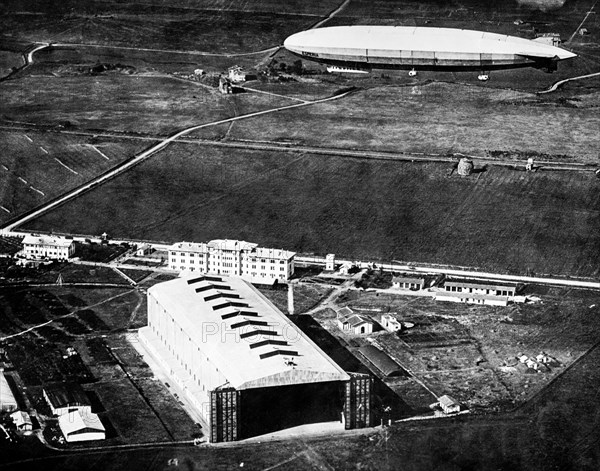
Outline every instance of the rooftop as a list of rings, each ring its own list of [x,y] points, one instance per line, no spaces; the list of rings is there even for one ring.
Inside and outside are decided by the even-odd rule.
[[[223,239],[216,239],[208,242],[206,246],[211,249],[215,249],[235,251],[242,250],[251,250],[258,246],[257,244],[244,241]]]
[[[61,383],[45,386],[44,389],[46,396],[54,408],[59,408],[78,405],[83,406],[89,406],[90,402],[84,391],[78,383],[70,382],[68,383]]]
[[[73,240],[62,237],[43,235],[26,235],[23,240],[23,245],[48,245],[64,247],[68,247],[73,244]]]
[[[202,251],[202,252],[206,251],[206,244],[202,243],[183,242],[179,242],[170,246],[168,249],[173,251],[177,250],[182,251],[186,251],[195,252]]]
[[[77,411],[70,412],[59,417],[59,425],[65,436],[70,435],[88,432],[95,432],[97,431],[104,432],[105,428],[99,418],[97,414],[77,410]]]
[[[515,283],[507,282],[502,282],[490,280],[468,279],[446,279],[443,285],[454,286],[462,286],[476,288],[499,289],[516,288],[517,285]]]
[[[386,376],[401,376],[404,370],[392,359],[384,352],[372,345],[367,345],[358,349],[359,353],[362,355],[374,365]]]
[[[184,273],[180,278],[155,285],[147,291],[157,302],[172,315],[177,323],[204,352],[227,379],[229,385],[239,390],[271,386],[332,381],[348,381],[348,375],[269,301],[249,283],[239,278],[206,275],[194,277],[193,273]]]

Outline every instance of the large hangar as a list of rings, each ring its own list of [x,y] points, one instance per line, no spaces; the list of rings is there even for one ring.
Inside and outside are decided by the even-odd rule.
[[[194,276],[188,273],[179,278],[155,285],[148,290],[148,325],[140,330],[141,341],[196,408],[209,426],[209,441],[214,442],[238,440],[303,424],[338,421],[348,428],[370,427],[371,391],[371,378],[367,375],[345,372],[252,285],[240,278],[206,275]]]

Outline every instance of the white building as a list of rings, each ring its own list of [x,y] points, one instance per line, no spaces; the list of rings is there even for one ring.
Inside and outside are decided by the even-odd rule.
[[[61,415],[58,420],[59,426],[67,442],[74,442],[96,440],[100,440],[105,439],[105,429],[98,415],[84,410],[77,410]]]
[[[401,289],[416,290],[420,290],[424,288],[425,284],[425,278],[408,277],[410,276],[399,275],[392,278],[392,284],[393,288]]]
[[[23,240],[23,250],[21,253],[28,259],[38,259],[67,260],[74,254],[75,248],[73,240],[62,237],[42,235],[27,235]]]
[[[140,329],[139,337],[141,342],[170,378],[170,382],[180,388],[208,424],[210,442],[237,440],[301,424],[334,421],[343,426],[340,414],[344,407],[339,398],[351,378],[252,285],[241,278],[199,274],[195,276],[188,272],[181,277],[148,288],[148,326]],[[346,414],[353,414],[350,410],[344,409]],[[352,418],[348,415],[346,423]]]
[[[30,415],[24,411],[14,411],[10,416],[16,426],[17,430],[22,431],[32,431],[33,427]]]
[[[402,326],[400,322],[393,316],[389,314],[384,314],[381,318],[381,323],[382,325],[387,331],[392,332],[396,332],[401,330]]]
[[[179,242],[169,247],[169,268],[180,272],[188,270],[194,272],[207,273],[230,276],[238,276],[252,283],[267,284],[272,284],[276,281],[285,283],[294,274],[294,259],[295,253],[280,249],[262,248],[253,243],[235,240],[224,240],[219,239],[204,243]]]
[[[11,412],[17,410],[17,403],[14,395],[5,377],[3,372],[0,372],[0,411],[4,411]]]
[[[344,307],[337,312],[337,319],[338,327],[342,330],[349,331],[357,335],[370,334],[373,332],[374,323],[370,318],[354,313],[350,307]]]

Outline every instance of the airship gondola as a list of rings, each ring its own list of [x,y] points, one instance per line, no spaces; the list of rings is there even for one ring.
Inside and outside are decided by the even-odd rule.
[[[284,47],[291,52],[305,59],[325,64],[332,68],[347,71],[369,71],[373,69],[409,69],[413,76],[416,70],[475,70],[486,71],[524,67],[535,67],[550,72],[556,69],[558,61],[576,57],[574,53],[546,42],[546,38],[531,40],[518,37],[486,32],[448,28],[385,26],[339,26],[309,30],[294,34],[285,40]]]

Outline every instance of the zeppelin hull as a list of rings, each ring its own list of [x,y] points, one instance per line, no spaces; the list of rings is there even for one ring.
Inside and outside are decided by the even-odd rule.
[[[576,56],[572,53],[557,47],[522,38],[477,31],[441,28],[373,26],[343,26],[311,30],[295,34],[286,39],[284,46],[291,52],[308,60],[341,67],[352,67],[358,69],[425,69],[470,70],[475,69],[486,70],[525,67],[541,67],[552,68],[550,64]]]
[[[291,51],[296,55],[305,59],[324,64],[363,70],[378,69],[396,69],[400,70],[407,69],[434,70],[492,70],[525,67],[546,67],[549,60],[537,60],[513,54],[496,55],[486,54],[465,54],[461,56],[430,53],[432,54],[424,54],[419,51],[397,51],[397,56],[379,55],[375,52],[365,50],[360,52],[354,51],[348,54],[331,53],[299,52]]]

